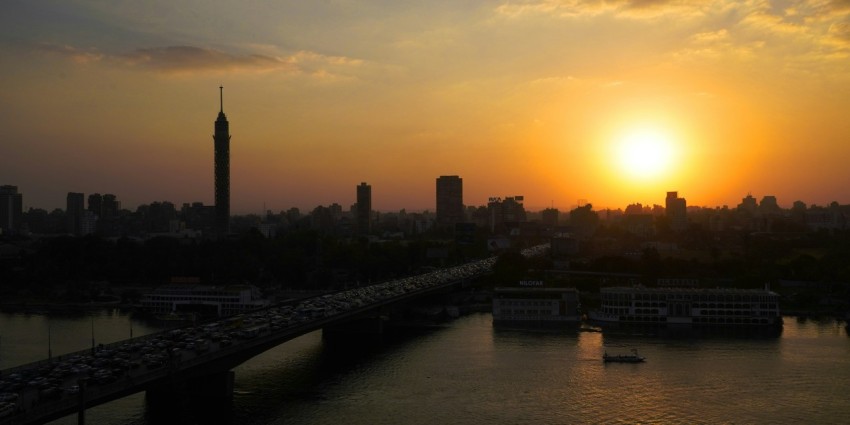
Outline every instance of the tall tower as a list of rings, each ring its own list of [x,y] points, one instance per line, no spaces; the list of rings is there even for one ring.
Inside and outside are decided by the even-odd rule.
[[[229,167],[229,147],[230,141],[229,124],[223,110],[223,87],[220,85],[220,111],[215,122],[214,145],[214,175],[215,191],[215,215],[216,231],[220,237],[229,233],[230,190]]]

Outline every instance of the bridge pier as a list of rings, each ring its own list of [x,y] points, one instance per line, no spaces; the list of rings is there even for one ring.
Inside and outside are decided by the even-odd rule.
[[[174,378],[167,383],[148,389],[146,393],[147,402],[155,406],[165,406],[172,405],[176,402],[182,402],[188,399],[200,399],[218,402],[224,401],[228,402],[232,399],[235,377],[235,372],[229,370],[186,379]]]
[[[372,317],[367,317],[336,324],[332,326],[325,326],[323,329],[323,337],[338,335],[366,335],[379,336],[384,333],[384,322],[388,319],[380,314]]]
[[[78,408],[77,417],[78,425],[85,425],[85,409],[86,396],[87,378],[83,378],[77,380],[79,389],[78,396]]]

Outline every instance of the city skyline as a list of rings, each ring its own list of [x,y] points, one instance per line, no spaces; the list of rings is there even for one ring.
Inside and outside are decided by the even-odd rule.
[[[722,209],[754,211],[762,208],[791,211],[798,207],[798,202],[807,209],[816,208],[830,208],[836,203],[840,206],[849,206],[835,201],[818,204],[802,199],[786,202],[778,202],[775,196],[767,194],[754,197],[752,193],[748,193],[737,202],[721,205],[699,205],[687,203],[686,197],[678,197],[678,191],[669,191],[658,196],[661,202],[631,202],[621,205],[598,207],[588,200],[580,200],[575,204],[567,208],[560,208],[554,205],[535,207],[522,206],[524,210],[531,213],[544,213],[548,210],[563,212],[584,208],[588,205],[593,206],[592,211],[599,212],[609,211],[630,214],[648,214],[660,208],[664,211],[670,209],[671,194],[676,203],[675,210],[678,215],[690,208],[703,209]],[[31,209],[42,210],[49,212],[56,209],[66,212],[80,209],[78,200],[73,208],[69,208],[68,199],[73,198],[82,200],[82,210],[92,210],[93,203],[97,203],[95,209],[102,208],[103,199],[107,198],[110,206],[107,215],[114,215],[118,210],[134,211],[139,207],[165,203],[169,203],[179,208],[212,208],[214,211],[216,206],[197,201],[179,201],[160,199],[129,207],[125,206],[118,196],[111,194],[67,192],[63,205],[55,208],[48,208],[26,205],[24,194],[14,185],[1,185],[2,193],[14,192],[23,214]],[[342,213],[351,213],[353,218],[365,215],[365,210],[360,209],[356,200],[345,208],[338,202],[315,205],[304,208],[293,206],[277,210],[268,209],[260,211],[249,211],[245,213],[232,213],[230,217],[247,215],[284,214],[294,208],[305,214],[309,214],[317,208],[330,207],[340,208]],[[403,207],[397,210],[383,210],[372,208],[368,211],[380,213],[393,213],[404,211],[411,213],[432,213],[438,223],[440,214],[438,208],[440,193],[439,184],[435,193],[435,205],[421,210],[416,210]],[[490,207],[494,202],[498,204],[505,200],[518,200],[520,204],[524,203],[524,195],[490,197],[486,202],[479,204],[462,203],[463,215],[469,215],[467,208]],[[371,185],[361,182],[357,187],[357,196],[361,195],[371,203]],[[457,176],[440,176],[437,180],[447,177],[461,179]]]
[[[444,175],[463,176],[465,205],[484,205],[491,196],[523,194],[530,211],[553,206],[565,212],[585,198],[597,208],[619,208],[635,202],[661,204],[665,192],[678,191],[694,206],[737,206],[744,194],[775,195],[784,209],[799,199],[811,204],[847,203],[850,123],[841,115],[850,105],[850,8],[841,2],[745,2],[633,1],[407,4],[389,3],[306,5],[296,3],[223,5],[200,8],[179,1],[139,5],[12,1],[0,21],[0,62],[8,85],[0,94],[4,110],[0,120],[6,134],[0,183],[17,186],[26,208],[62,208],[67,193],[116,193],[128,208],[160,200],[214,204],[212,152],[208,137],[219,85],[227,86],[231,128],[230,197],[232,214],[355,202],[350,185],[366,180],[374,189],[374,210],[435,210],[433,178]]]

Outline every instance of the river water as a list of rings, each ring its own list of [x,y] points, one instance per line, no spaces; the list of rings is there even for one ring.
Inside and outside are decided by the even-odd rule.
[[[781,335],[706,334],[608,329],[593,332],[493,329],[491,314],[472,314],[439,327],[408,331],[403,335],[372,342],[328,340],[319,332],[310,333],[266,352],[237,367],[234,398],[230,405],[201,406],[186,402],[166,410],[147,405],[143,392],[86,411],[88,424],[372,424],[679,423],[823,423],[847,423],[850,413],[850,337],[843,321],[786,319]],[[72,315],[0,313],[0,369],[47,358],[49,341],[53,356],[91,347],[92,327],[97,344],[128,338],[132,328],[135,337],[160,330],[161,326],[136,320],[116,310]],[[604,364],[601,354],[627,354],[635,347],[648,362],[639,364]],[[76,424],[75,415],[53,422],[57,424]]]

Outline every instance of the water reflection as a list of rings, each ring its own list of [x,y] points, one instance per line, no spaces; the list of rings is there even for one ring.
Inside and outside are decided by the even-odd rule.
[[[443,328],[407,330],[400,336],[388,335],[379,339],[324,338],[322,332],[313,332],[269,350],[236,368],[235,393],[231,403],[204,404],[190,399],[177,401],[170,407],[150,404],[142,393],[91,409],[87,416],[91,423],[148,424],[298,424],[451,423],[455,424],[504,423],[632,423],[643,422],[674,423],[842,423],[850,411],[835,395],[850,392],[850,332],[843,321],[787,318],[782,332],[771,334],[703,329],[657,329],[606,327],[600,332],[574,330],[531,330],[494,328],[488,313],[459,318]],[[93,316],[98,340],[110,337],[126,338],[131,320],[138,336],[153,328],[124,314],[102,313],[55,319],[48,326],[78,333],[70,339],[77,347],[86,347]],[[46,352],[37,334],[46,329],[43,316],[0,315],[0,363],[9,355],[19,356],[27,348],[16,340],[12,351],[6,335],[33,335],[35,359],[44,358]],[[648,361],[640,364],[603,364],[602,352],[626,352],[635,347]],[[56,423],[76,423],[73,416]]]

